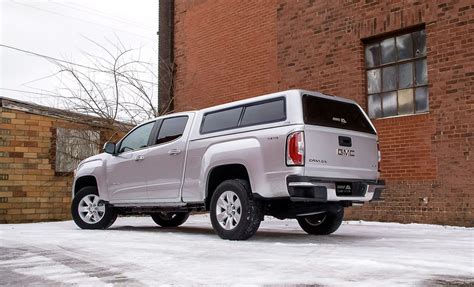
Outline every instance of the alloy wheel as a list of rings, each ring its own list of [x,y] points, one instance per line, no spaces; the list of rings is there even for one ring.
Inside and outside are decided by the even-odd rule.
[[[241,202],[239,198],[235,192],[231,191],[225,191],[219,196],[217,203],[216,214],[217,220],[221,226],[226,230],[231,230],[235,228],[239,224],[241,217],[242,213],[242,209]]]
[[[92,194],[88,194],[81,199],[78,206],[78,212],[81,219],[85,222],[89,224],[94,224],[100,221],[104,217],[105,213],[105,207],[104,203],[100,201],[100,198],[96,195]]]

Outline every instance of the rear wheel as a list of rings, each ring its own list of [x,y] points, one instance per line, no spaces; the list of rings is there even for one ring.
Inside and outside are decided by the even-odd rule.
[[[316,235],[326,235],[330,234],[334,232],[339,228],[342,223],[344,214],[344,208],[342,208],[336,213],[327,212],[319,214],[301,217],[298,217],[297,220],[300,226],[303,230],[309,234]]]
[[[159,225],[163,227],[176,227],[181,225],[186,222],[189,216],[189,212],[169,213],[160,212],[158,213],[151,214],[151,216],[154,222]]]
[[[210,211],[211,223],[216,233],[223,239],[236,240],[246,240],[255,234],[258,229],[263,217],[263,212],[261,204],[257,200],[253,198],[249,183],[246,180],[235,179],[222,182],[216,189],[211,200]]]
[[[114,223],[117,217],[117,214],[113,208],[99,197],[98,192],[96,187],[85,187],[80,189],[73,199],[71,206],[71,211],[74,222],[82,229],[106,229]]]

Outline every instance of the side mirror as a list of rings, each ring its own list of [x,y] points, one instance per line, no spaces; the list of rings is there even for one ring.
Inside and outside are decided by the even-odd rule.
[[[112,142],[107,142],[104,144],[103,151],[106,153],[114,155],[116,154],[116,144]]]

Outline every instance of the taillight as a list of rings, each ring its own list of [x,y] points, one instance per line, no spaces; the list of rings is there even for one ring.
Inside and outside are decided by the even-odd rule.
[[[380,145],[378,139],[377,141],[377,149],[378,165],[378,172],[382,171],[380,169],[381,156],[380,147]]]
[[[295,132],[289,135],[287,139],[287,147],[286,163],[287,165],[296,166],[296,165],[303,166],[304,164],[304,151],[305,153],[304,144],[304,133],[301,131],[297,132]]]

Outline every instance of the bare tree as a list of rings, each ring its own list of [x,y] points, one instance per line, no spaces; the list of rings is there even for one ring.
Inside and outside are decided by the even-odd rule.
[[[47,59],[57,66],[59,70],[53,75],[58,79],[60,86],[49,92],[54,94],[60,101],[63,106],[70,110],[85,114],[97,116],[104,120],[111,126],[117,121],[121,121],[132,124],[136,124],[148,119],[170,112],[170,107],[158,107],[158,97],[157,88],[159,81],[156,68],[152,63],[141,60],[140,49],[126,48],[117,38],[117,44],[107,40],[107,46],[88,38],[100,51],[102,55],[84,53],[90,65],[77,64],[67,60],[61,61]],[[173,63],[166,68],[165,75],[159,77],[171,82],[166,85],[174,89],[175,68]]]
[[[64,128],[56,128],[52,153],[55,155],[51,160],[57,174],[70,175],[72,170],[76,167],[78,162],[91,155],[99,152],[102,144],[108,140],[117,140],[125,134],[132,126],[151,118],[171,112],[170,105],[166,107],[158,107],[158,87],[160,79],[165,82],[167,88],[174,89],[175,69],[175,64],[160,60],[162,67],[158,78],[158,69],[153,63],[142,60],[140,49],[126,48],[118,38],[115,42],[108,41],[104,44],[88,39],[97,48],[95,53],[83,52],[86,62],[79,63],[69,59],[57,59],[41,55],[37,55],[54,64],[57,69],[52,75],[43,78],[55,77],[58,81],[58,86],[48,90],[39,90],[58,99],[60,107],[67,110],[95,117],[71,117],[67,119],[75,124]],[[52,186],[61,185],[63,180],[59,177],[55,177],[43,184],[40,188],[47,191]]]

